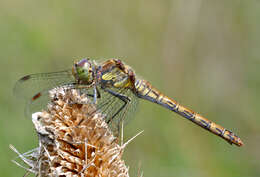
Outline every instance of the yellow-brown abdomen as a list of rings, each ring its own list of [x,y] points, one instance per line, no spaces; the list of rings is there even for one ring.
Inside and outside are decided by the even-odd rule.
[[[148,81],[142,80],[136,80],[135,85],[138,98],[139,97],[144,99],[158,104],[170,110],[175,112],[198,125],[207,130],[221,137],[227,141],[231,144],[235,144],[242,147],[243,143],[240,138],[230,131],[215,123],[209,120],[189,109],[179,104],[174,100],[166,96],[152,86]]]

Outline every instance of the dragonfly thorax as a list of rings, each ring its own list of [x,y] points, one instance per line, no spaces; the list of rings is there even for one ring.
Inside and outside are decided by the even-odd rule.
[[[123,88],[127,88],[132,89],[134,85],[134,73],[132,69],[128,66],[122,63],[120,60],[116,59],[112,59],[107,61],[103,64],[101,71],[101,75],[100,80],[102,87],[106,87]]]
[[[72,69],[73,76],[74,76],[77,82],[77,83],[82,84],[91,84],[93,82],[94,78],[94,63],[87,59],[83,59],[78,62],[75,63]]]

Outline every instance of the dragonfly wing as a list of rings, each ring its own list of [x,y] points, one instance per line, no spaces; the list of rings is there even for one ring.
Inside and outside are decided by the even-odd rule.
[[[118,136],[120,133],[121,126],[127,124],[136,111],[136,109],[138,105],[138,101],[139,101],[135,94],[129,89],[123,88],[119,89],[115,88],[106,88],[108,89],[114,93],[126,98],[130,100],[125,103],[123,100],[118,97],[115,96],[107,91],[103,89],[99,86],[97,86],[97,90],[98,90],[100,96],[98,98],[97,96],[97,101],[96,105],[98,111],[105,115],[106,121],[109,125],[115,136]],[[94,88],[88,88],[90,89],[83,88],[85,89],[80,89],[80,93],[86,95],[94,104]]]
[[[65,71],[46,73],[32,74],[23,77],[16,82],[14,89],[14,95],[26,101],[32,99],[34,96],[43,91],[51,89],[58,86],[70,83],[74,81],[71,70],[65,70]]]
[[[135,112],[138,105],[138,99],[133,92],[129,89],[119,89],[113,88],[115,89],[110,89],[115,93],[121,95],[124,97],[127,97],[129,101],[124,102],[123,100],[102,89],[98,89],[100,90],[100,97],[97,101],[98,110],[99,110],[104,114],[106,115],[106,121],[109,122],[111,129],[114,133],[114,135],[118,135],[120,134],[120,130],[122,125],[128,123],[130,117],[132,117]]]
[[[37,93],[34,97],[28,100],[27,100],[25,108],[25,116],[29,118],[31,117],[32,113],[38,112],[41,111],[46,110],[48,103],[50,103],[52,98],[50,96],[50,88],[43,90],[42,91]],[[54,88],[60,87],[58,88],[63,88],[64,90],[69,89],[75,89],[75,85],[73,84],[64,84],[62,85],[57,86]]]

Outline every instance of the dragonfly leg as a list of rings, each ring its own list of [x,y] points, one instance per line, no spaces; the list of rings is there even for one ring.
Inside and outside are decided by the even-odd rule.
[[[94,104],[97,104],[97,98],[101,98],[100,92],[99,91],[97,87],[95,85],[94,87],[94,96],[93,94],[94,98]]]
[[[93,101],[95,105],[97,102],[97,89],[95,85],[93,90],[94,94],[94,100]]]
[[[75,88],[77,89],[80,95],[81,95],[83,90],[85,89],[89,89],[89,88],[93,87],[93,94],[88,93],[85,95],[92,97],[93,97],[93,103],[96,104],[97,104],[97,98],[100,98],[100,96],[101,98],[100,93],[98,89],[95,84],[93,85],[77,85],[77,83],[73,83],[74,87]]]
[[[97,87],[96,86],[93,90],[94,93],[92,94],[88,94],[90,93],[86,94],[86,96],[93,97],[93,103],[96,104],[97,104],[97,99],[100,98],[101,98],[100,92],[99,91]]]
[[[114,96],[118,98],[124,102],[124,104],[119,108],[115,114],[110,117],[107,121],[107,123],[111,123],[109,122],[112,121],[114,117],[120,113],[120,111],[122,111],[125,107],[130,100],[131,102],[130,98],[127,97],[127,96],[120,94],[108,89],[105,89],[103,90]]]

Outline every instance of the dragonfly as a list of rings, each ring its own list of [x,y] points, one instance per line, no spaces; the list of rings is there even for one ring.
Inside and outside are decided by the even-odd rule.
[[[74,62],[72,69],[62,71],[47,73],[43,73],[27,75],[18,80],[14,88],[14,93],[27,101],[26,112],[33,113],[31,112],[39,111],[49,100],[48,91],[54,88],[61,87],[69,89],[77,89],[82,93],[87,95],[100,111],[106,115],[106,122],[114,128],[118,130],[121,124],[126,122],[126,117],[133,115],[140,99],[142,99],[159,105],[167,109],[176,113],[197,125],[222,138],[231,144],[242,146],[243,144],[242,140],[232,132],[219,125],[188,108],[183,106],[173,99],[167,96],[154,87],[146,80],[141,79],[137,76],[132,68],[118,59],[110,59],[100,62],[88,59],[81,59],[80,61]]]

